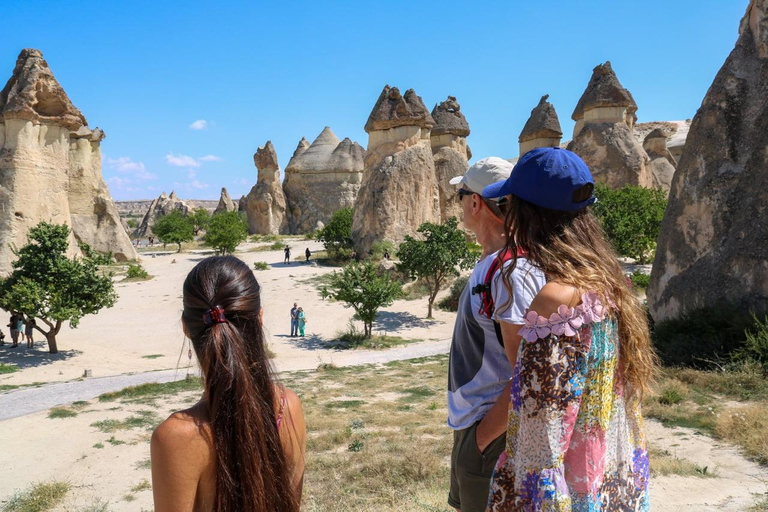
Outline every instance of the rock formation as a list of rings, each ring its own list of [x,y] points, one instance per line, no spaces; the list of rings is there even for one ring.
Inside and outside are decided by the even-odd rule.
[[[453,216],[462,221],[462,211],[461,206],[455,199],[457,187],[448,183],[453,177],[463,175],[468,168],[468,160],[471,156],[471,152],[467,144],[466,138],[470,133],[469,125],[460,110],[460,106],[455,97],[449,96],[446,100],[435,106],[431,114],[435,124],[431,131],[430,140],[438,186],[440,212],[442,222]]]
[[[276,152],[271,141],[267,141],[265,145],[258,148],[254,156],[254,162],[258,172],[257,183],[241,203],[241,210],[246,212],[248,220],[250,234],[276,234],[287,233],[288,227],[286,212],[286,199],[279,178],[280,171]],[[300,148],[304,147],[300,142]]]
[[[238,211],[238,202],[232,200],[224,186],[221,191],[221,194],[219,202],[213,213],[225,212]]]
[[[331,218],[334,212],[342,208],[353,206],[361,184],[365,151],[359,144],[346,138],[341,142],[327,125],[309,147],[303,138],[287,166],[283,186],[287,204],[289,232],[293,234],[308,233],[324,226]]]
[[[718,308],[725,304],[740,308],[745,314],[751,309],[760,316],[768,311],[768,244],[765,240],[768,224],[768,111],[765,100],[768,89],[768,1],[751,0],[740,25],[739,36],[735,47],[716,76],[692,122],[684,150],[672,182],[668,206],[662,224],[647,300],[654,320],[662,321],[702,307]]]
[[[626,185],[638,185],[652,188],[654,184],[652,175],[647,167],[648,157],[638,141],[633,137],[633,128],[636,121],[637,106],[631,94],[619,82],[609,61],[594,68],[591,80],[573,112],[572,119],[576,122],[573,139],[568,145],[568,149],[577,153],[588,165],[594,178],[607,184],[612,187],[620,187]]]
[[[519,136],[519,155],[521,156],[534,148],[543,147],[559,147],[562,136],[562,131],[557,114],[553,105],[548,102],[549,95],[543,95],[539,103],[531,112],[531,114]]]
[[[662,189],[668,194],[677,163],[671,153],[667,148],[668,134],[662,130],[657,128],[649,133],[645,138],[643,143],[643,147],[650,159],[648,166],[652,174],[655,186]]]
[[[403,96],[398,89],[386,85],[376,103],[365,126],[369,138],[362,184],[355,207],[352,235],[358,254],[367,254],[374,242],[379,240],[402,241],[406,235],[415,235],[418,227],[425,222],[439,222],[440,216],[438,189],[430,140],[430,132],[435,123],[420,97],[410,88]]]
[[[137,229],[133,232],[133,236],[137,238],[141,238],[153,235],[152,229],[157,219],[175,210],[179,211],[184,215],[189,215],[191,209],[185,201],[180,200],[174,190],[169,196],[164,192],[150,204],[149,209],[142,220]]]
[[[19,55],[12,75],[0,94],[0,272],[9,272],[13,259],[12,247],[19,248],[27,243],[27,231],[42,221],[68,224],[72,229],[69,252],[71,256],[78,253],[77,242],[85,242],[98,252],[111,252],[120,261],[135,259],[137,254],[122,226],[120,218],[101,174],[100,144],[105,135],[101,129],[90,130],[84,116],[72,103],[53,75],[40,50],[24,49]]]
[[[636,139],[642,144],[649,133],[656,129],[660,129],[667,134],[667,139],[666,146],[675,161],[675,167],[680,159],[690,127],[691,119],[677,121],[658,121],[635,124],[633,131]]]

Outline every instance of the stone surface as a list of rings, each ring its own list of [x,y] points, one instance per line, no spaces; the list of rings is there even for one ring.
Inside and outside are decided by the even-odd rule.
[[[768,109],[765,99],[768,89],[768,0],[752,0],[741,23],[739,37],[735,47],[716,76],[692,122],[685,147],[672,183],[668,206],[662,225],[648,293],[648,303],[655,321],[662,321],[701,307],[719,307],[724,304],[740,307],[745,313],[752,308],[759,316],[768,311],[768,244],[765,239],[768,228]]]
[[[430,129],[434,124],[430,115],[411,116],[403,115],[404,108],[380,108],[383,101],[397,104],[399,93],[395,94],[395,99],[391,98],[391,89],[387,86],[377,102],[365,127],[369,137],[362,183],[355,206],[352,234],[357,253],[361,255],[368,254],[374,242],[381,240],[402,241],[406,235],[416,235],[416,230],[423,222],[440,222],[440,212],[438,188],[430,139]],[[423,105],[421,99],[409,89],[410,105]]]
[[[662,189],[668,194],[677,163],[667,147],[668,133],[660,128],[655,128],[644,138],[643,147],[650,159],[648,166],[652,174],[655,186]]]
[[[288,227],[286,212],[286,199],[279,178],[280,171],[276,152],[271,141],[267,141],[265,145],[258,148],[254,156],[254,162],[258,171],[257,183],[241,202],[241,211],[245,211],[248,219],[250,234],[280,234],[287,233]],[[305,149],[300,142],[300,148]]]
[[[411,88],[402,96],[398,88],[386,85],[382,91],[365,125],[365,131],[369,134],[374,131],[386,130],[402,126],[417,126],[421,128],[430,129],[434,126],[435,122],[422,100]]]
[[[539,147],[559,147],[561,139],[563,134],[556,111],[553,105],[548,101],[549,95],[543,95],[539,103],[531,112],[531,114],[519,136],[519,156],[523,155],[532,149]]]
[[[468,168],[468,160],[471,156],[466,139],[470,132],[468,123],[460,108],[459,104],[455,97],[449,95],[446,100],[435,106],[431,114],[436,124],[431,130],[430,139],[438,188],[440,215],[442,221],[455,216],[461,223],[462,215],[462,209],[460,204],[456,199],[456,193],[457,187],[448,183],[453,177],[463,175]]]
[[[594,68],[592,77],[572,116],[576,124],[573,139],[566,148],[575,152],[587,163],[595,180],[616,188],[628,185],[637,185],[650,188],[657,185],[648,166],[649,158],[634,135],[633,130],[636,119],[637,106],[628,90],[621,85],[611,67],[609,61]]]
[[[666,132],[668,135],[666,144],[676,163],[678,162],[682,154],[691,124],[691,119],[686,120],[672,121],[659,121],[635,124],[633,131],[636,139],[642,144],[649,133],[658,128]]]
[[[0,94],[0,272],[8,272],[15,257],[12,250],[26,244],[28,230],[43,221],[70,225],[72,229],[68,253],[72,256],[79,253],[77,242],[86,242],[99,252],[112,252],[118,260],[136,259],[137,255],[124,229],[101,173],[100,143],[106,135],[99,129],[90,130],[83,115],[70,101],[38,50],[26,49],[20,53],[13,73]]]
[[[283,188],[286,198],[288,217],[289,232],[293,234],[309,233],[324,226],[337,210],[354,205],[362,179],[365,151],[359,144],[346,138],[341,142],[329,127],[325,127],[316,139],[308,146],[303,138],[286,168]]]
[[[222,187],[219,203],[213,213],[225,212],[238,211],[238,202],[232,200],[227,191],[225,187]]]
[[[189,215],[191,208],[186,202],[179,199],[173,190],[170,196],[164,192],[150,204],[150,207],[136,230],[134,231],[133,236],[137,238],[141,238],[153,235],[152,229],[157,219],[175,210],[179,211],[184,215]]]

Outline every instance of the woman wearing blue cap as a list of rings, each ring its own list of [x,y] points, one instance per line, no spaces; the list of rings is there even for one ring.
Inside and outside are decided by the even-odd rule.
[[[593,180],[586,164],[573,152],[557,148],[537,148],[522,156],[508,180],[485,188],[482,195],[490,199],[509,195],[509,208],[505,223],[508,247],[514,255],[520,250],[546,274],[547,283],[536,296],[513,343],[518,345],[513,373],[506,448],[496,464],[488,504],[488,511],[591,510],[648,510],[649,465],[640,406],[655,373],[655,356],[651,347],[646,316],[629,288],[615,253],[588,207],[595,202]],[[504,269],[507,276],[515,267],[515,261]]]

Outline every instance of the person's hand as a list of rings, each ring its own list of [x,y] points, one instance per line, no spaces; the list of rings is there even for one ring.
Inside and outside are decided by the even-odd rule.
[[[475,433],[475,440],[478,451],[482,454],[494,439],[484,426],[487,423],[481,420],[478,424]]]

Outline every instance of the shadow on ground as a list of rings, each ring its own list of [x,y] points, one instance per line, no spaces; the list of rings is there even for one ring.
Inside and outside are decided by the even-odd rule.
[[[18,348],[10,348],[10,343],[0,346],[0,363],[11,364],[15,365],[22,369],[47,365],[52,363],[69,359],[83,353],[79,350],[61,350],[55,354],[49,354],[46,342],[35,341],[35,349],[30,349],[26,348],[26,342],[20,342]]]
[[[383,331],[388,332],[397,331],[401,329],[416,328],[425,328],[435,323],[435,321],[418,317],[408,312],[388,312],[384,311],[379,313],[374,323],[374,329],[377,331]]]
[[[273,337],[282,338],[287,338],[291,344],[299,348],[309,350],[313,350],[335,348],[329,344],[329,341],[315,334],[309,334],[303,337],[292,337],[288,335],[280,334],[282,335],[273,335]]]

